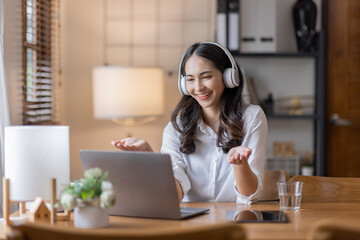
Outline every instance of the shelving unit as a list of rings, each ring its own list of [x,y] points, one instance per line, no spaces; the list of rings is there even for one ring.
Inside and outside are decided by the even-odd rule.
[[[279,156],[267,155],[266,169],[285,169],[289,174],[293,176],[300,175],[300,167],[301,169],[300,162],[300,158],[298,155],[290,156]]]
[[[315,60],[315,70],[314,83],[315,91],[314,104],[315,102],[314,114],[302,115],[271,114],[266,117],[269,119],[283,119],[291,121],[292,120],[301,119],[313,121],[314,131],[314,144],[313,149],[315,153],[314,158],[315,170],[315,174],[319,176],[324,176],[326,167],[325,158],[325,136],[324,132],[325,126],[325,44],[324,33],[321,31],[317,33],[316,41],[316,52],[310,52],[302,53],[304,52],[292,53],[246,53],[232,52],[234,57],[259,58],[296,58],[294,59],[303,58],[310,58]]]

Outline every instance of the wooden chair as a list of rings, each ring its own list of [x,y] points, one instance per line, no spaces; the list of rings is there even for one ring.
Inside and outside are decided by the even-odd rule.
[[[308,240],[344,240],[342,239],[351,240],[356,240],[360,239],[360,220],[348,219],[344,220],[344,219],[338,220],[340,219],[325,219],[315,224],[314,228],[309,232],[308,236]]]
[[[274,201],[279,199],[278,194],[277,186],[277,182],[281,182],[288,181],[290,177],[291,177],[289,173],[283,170],[265,170],[264,175],[264,186],[263,191],[260,197],[259,196],[259,201]]]
[[[299,181],[304,182],[302,193],[302,197],[301,202],[360,202],[360,178],[345,178],[331,177],[309,176],[304,176],[300,175],[292,178],[288,181]]]
[[[57,226],[51,226],[50,224],[38,223],[26,223],[16,226],[12,226],[11,230],[7,232],[8,239],[15,240],[65,240],[116,240],[114,239],[123,240],[180,240],[184,239],[189,240],[200,240],[204,239],[211,240],[242,240],[246,238],[243,230],[240,226],[230,222],[207,225],[165,228],[160,229],[156,228],[146,228],[142,229],[128,228],[114,228],[92,229],[77,229],[73,227]]]

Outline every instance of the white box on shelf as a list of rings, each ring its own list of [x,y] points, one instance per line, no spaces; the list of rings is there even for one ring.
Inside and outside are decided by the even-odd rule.
[[[300,158],[298,155],[290,156],[279,156],[269,155],[267,156],[266,165],[266,169],[269,170],[284,170],[288,172],[289,174],[293,176],[300,175]]]
[[[292,18],[292,7],[295,2],[294,0],[240,0],[240,26],[241,24],[240,33],[240,52],[244,53],[259,52],[296,52],[297,50],[294,30]]]
[[[257,40],[257,51],[264,52],[273,52],[277,51],[276,46],[276,0],[259,0],[258,9],[258,23],[257,30],[258,28],[257,35],[258,39]]]
[[[258,18],[257,14],[258,4],[258,0],[241,0],[240,3],[240,51],[243,52],[256,52],[257,50],[257,44],[258,36],[257,38]]]

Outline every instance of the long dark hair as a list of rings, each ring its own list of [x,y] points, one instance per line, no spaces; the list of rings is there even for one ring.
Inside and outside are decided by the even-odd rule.
[[[244,108],[243,110],[244,102],[243,104],[242,94],[244,82],[242,78],[242,74],[240,74],[240,82],[238,87],[232,88],[225,88],[220,100],[221,106],[220,121],[217,134],[217,146],[222,148],[223,152],[226,153],[233,147],[241,145],[243,137],[243,123],[242,119]],[[179,102],[172,113],[171,120],[173,126],[180,134],[180,152],[188,154],[193,153],[196,148],[195,142],[196,140],[197,124],[202,116],[202,108],[196,100],[191,96],[184,95]],[[214,66],[223,73],[226,68],[231,68],[232,66],[229,58],[224,51],[224,50],[213,44],[209,43],[195,43],[188,49],[183,58],[180,68],[182,75],[185,76],[185,65],[188,60],[194,53],[198,56],[205,58],[213,62]],[[177,120],[177,116],[179,116],[179,120]]]

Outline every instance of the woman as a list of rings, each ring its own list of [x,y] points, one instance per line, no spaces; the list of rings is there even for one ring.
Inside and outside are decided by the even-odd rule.
[[[202,42],[191,45],[182,58],[179,71],[179,91],[184,95],[173,112],[171,121],[164,129],[161,152],[171,155],[179,199],[185,201],[234,201],[241,203],[249,204],[257,200],[262,190],[267,138],[267,125],[266,118],[260,107],[243,103],[242,93],[245,80],[232,56],[226,49],[215,43],[207,42]],[[121,150],[134,151],[153,151],[151,147],[146,141],[135,138],[127,138],[111,142]]]

